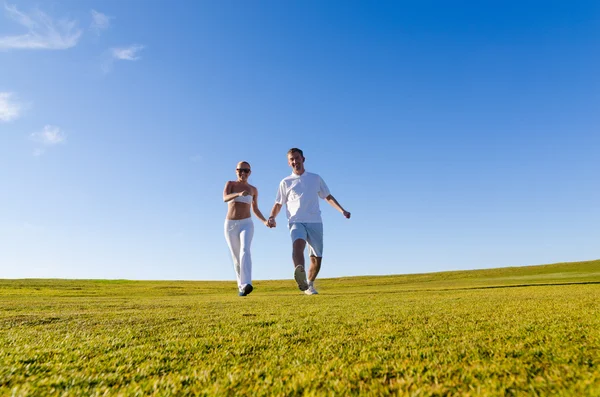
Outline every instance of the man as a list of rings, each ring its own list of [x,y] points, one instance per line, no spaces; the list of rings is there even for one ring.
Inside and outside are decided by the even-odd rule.
[[[292,259],[295,268],[294,277],[300,290],[309,295],[317,294],[314,282],[321,268],[323,245],[323,227],[319,205],[319,198],[324,199],[336,209],[342,213],[345,218],[349,219],[351,214],[344,209],[330,193],[328,187],[319,175],[305,171],[304,166],[305,159],[302,150],[293,147],[287,154],[288,164],[292,169],[292,174],[281,181],[277,194],[275,202],[268,220],[268,226],[276,227],[275,219],[284,204],[286,205],[286,211],[293,247]],[[308,242],[310,261],[310,266],[307,279],[305,268],[304,250]]]

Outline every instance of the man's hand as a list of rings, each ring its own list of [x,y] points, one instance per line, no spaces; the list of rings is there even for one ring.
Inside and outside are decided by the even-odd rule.
[[[348,219],[350,219],[351,215],[351,213],[347,211],[343,211],[343,216]]]
[[[271,228],[275,228],[276,227],[276,223],[275,218],[271,216],[271,217],[268,218],[267,222],[267,226]]]

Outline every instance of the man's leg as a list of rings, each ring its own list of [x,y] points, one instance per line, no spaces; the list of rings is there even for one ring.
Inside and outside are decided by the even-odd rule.
[[[310,260],[311,264],[308,273],[308,279],[311,284],[316,279],[321,267],[323,251],[323,227],[322,223],[311,223],[307,228],[307,241],[309,249]]]
[[[321,268],[323,249],[323,228],[322,223],[314,223],[307,226],[307,241],[309,249],[310,261],[310,267],[308,271],[308,289],[304,292],[308,295],[313,295],[318,293],[314,286],[314,282]]]
[[[294,272],[294,278],[297,283],[298,287],[301,291],[306,291],[309,286],[308,286],[305,268],[304,253],[304,249],[306,245],[306,241],[302,239],[296,239],[293,243],[293,260],[295,269]]]
[[[306,246],[306,225],[298,223],[289,224],[293,247],[292,257],[295,270],[294,271],[294,278],[297,283],[300,290],[305,292],[308,288],[305,267],[304,250]]]
[[[319,272],[321,267],[322,257],[310,256],[310,263],[311,261],[310,267],[308,273],[308,279],[309,283],[311,283],[315,281]]]
[[[304,252],[306,245],[306,241],[299,238],[293,241],[293,249],[292,256],[294,267],[300,266],[304,268],[305,264]]]

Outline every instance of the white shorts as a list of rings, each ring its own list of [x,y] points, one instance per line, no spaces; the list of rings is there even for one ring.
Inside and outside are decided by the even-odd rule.
[[[322,257],[323,251],[323,223],[291,223],[288,225],[292,241],[293,242],[298,239],[302,239],[307,242],[310,256]]]

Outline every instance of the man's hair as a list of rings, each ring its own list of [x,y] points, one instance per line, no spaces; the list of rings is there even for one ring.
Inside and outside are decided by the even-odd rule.
[[[295,153],[299,153],[304,159],[303,151],[301,149],[297,148],[291,148],[287,153],[287,155],[288,155]]]

